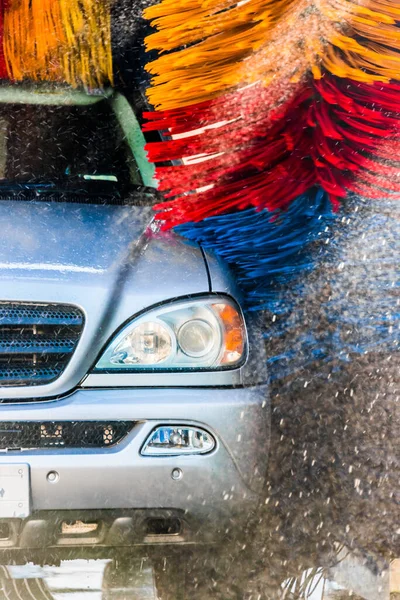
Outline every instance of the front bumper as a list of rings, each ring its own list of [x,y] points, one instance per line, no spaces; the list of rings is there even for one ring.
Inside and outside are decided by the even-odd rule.
[[[0,464],[24,463],[29,465],[30,471],[32,513],[28,519],[9,522],[8,535],[0,536],[0,548],[8,548],[87,545],[111,546],[140,543],[195,543],[219,541],[223,533],[241,529],[260,503],[266,475],[269,444],[270,408],[267,385],[252,388],[134,389],[80,389],[62,400],[6,405],[1,406],[1,421],[85,421],[132,420],[137,424],[117,446],[101,449],[49,449],[10,451],[0,454]],[[144,457],[139,453],[143,444],[155,426],[169,423],[197,425],[209,431],[217,441],[216,448],[208,455],[164,457]],[[99,522],[96,534],[68,535],[63,524],[82,520]],[[152,531],[149,522],[154,524],[158,520],[175,524],[170,535],[162,525]],[[177,467],[184,475],[177,481],[170,476]],[[59,475],[55,482],[48,481],[47,475],[54,470]]]

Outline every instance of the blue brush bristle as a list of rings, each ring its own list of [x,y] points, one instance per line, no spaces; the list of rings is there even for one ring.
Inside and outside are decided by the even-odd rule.
[[[356,356],[379,352],[389,355],[399,350],[400,304],[400,205],[398,200],[370,201],[354,200],[339,213],[333,213],[328,198],[322,190],[313,190],[294,201],[287,211],[273,213],[251,210],[211,218],[199,223],[191,223],[177,228],[181,234],[223,257],[234,269],[249,309],[263,311],[268,359],[271,377],[275,380],[290,375],[316,362],[340,363],[352,360]]]
[[[331,233],[331,226],[336,216],[333,212],[327,195],[322,189],[313,189],[308,193],[297,198],[286,211],[280,210],[272,213],[266,210],[260,211],[253,209],[231,214],[209,218],[197,223],[190,223],[177,227],[176,231],[190,240],[198,242],[206,249],[212,250],[222,257],[231,265],[244,292],[247,307],[251,309],[266,309],[275,314],[286,312],[289,308],[286,300],[281,294],[282,287],[296,280],[300,283],[300,276],[313,269],[319,256],[326,254],[326,243]]]

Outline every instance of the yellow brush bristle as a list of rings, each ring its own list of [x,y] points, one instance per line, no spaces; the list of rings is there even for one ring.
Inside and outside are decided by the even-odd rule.
[[[147,50],[158,50],[159,56],[146,67],[153,77],[151,86],[147,92],[150,102],[158,109],[172,109],[210,100],[234,89],[258,82],[267,86],[273,83],[285,90],[303,80],[310,71],[318,79],[325,68],[337,76],[368,83],[398,79],[400,64],[400,30],[397,24],[400,18],[400,4],[390,0],[244,0],[239,3],[223,0],[219,4],[210,0],[162,0],[159,4],[147,8],[144,14],[156,31],[146,38]]]
[[[107,82],[112,82],[111,36],[110,9],[108,0],[10,0],[4,15],[4,45],[5,57],[10,78],[17,81],[23,79],[63,81],[75,86],[82,84],[87,87],[100,87]]]
[[[45,78],[58,79],[61,75],[56,58],[59,54],[59,47],[65,44],[65,36],[61,21],[61,15],[59,2],[52,0],[11,0],[8,5],[4,17],[4,51],[9,74],[12,79],[19,80],[29,77],[36,79]]]
[[[63,70],[67,81],[73,85],[78,85],[80,81],[85,85],[91,87],[100,87],[105,82],[112,82],[111,24],[110,7],[108,0],[59,0],[64,28],[67,40],[67,51],[63,55]]]

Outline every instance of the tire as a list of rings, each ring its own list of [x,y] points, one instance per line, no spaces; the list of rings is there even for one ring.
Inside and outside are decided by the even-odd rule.
[[[242,551],[239,547],[197,549],[192,551],[187,548],[174,548],[166,546],[142,558],[126,558],[108,563],[103,576],[103,593],[102,600],[244,600],[271,597],[263,595],[267,584],[253,572],[254,562],[251,552]]]
[[[12,579],[9,575],[5,567],[1,565],[0,578],[0,596],[1,600],[25,600],[28,598],[33,598],[36,600],[54,600],[53,596],[42,579],[36,578],[16,579]]]
[[[248,569],[249,563],[238,560],[238,555],[235,551],[231,553],[226,552],[220,548],[200,550],[191,551],[184,550],[173,559],[168,554],[167,563],[162,574],[162,564],[153,561],[155,571],[158,595],[158,600],[244,600],[248,598],[258,599],[259,594],[254,594],[255,588],[251,580],[251,574]],[[179,587],[171,590],[171,585],[179,583]],[[175,567],[171,565],[171,561],[175,562]]]
[[[139,558],[133,557],[130,559],[126,557],[121,560],[115,559],[106,565],[103,576],[102,595],[102,600],[158,600],[158,595],[156,587],[156,581],[152,564],[148,557]]]

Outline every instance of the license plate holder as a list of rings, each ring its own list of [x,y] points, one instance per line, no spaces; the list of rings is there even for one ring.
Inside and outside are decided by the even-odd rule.
[[[28,464],[0,464],[0,519],[17,518],[27,518],[30,514],[30,473]]]

